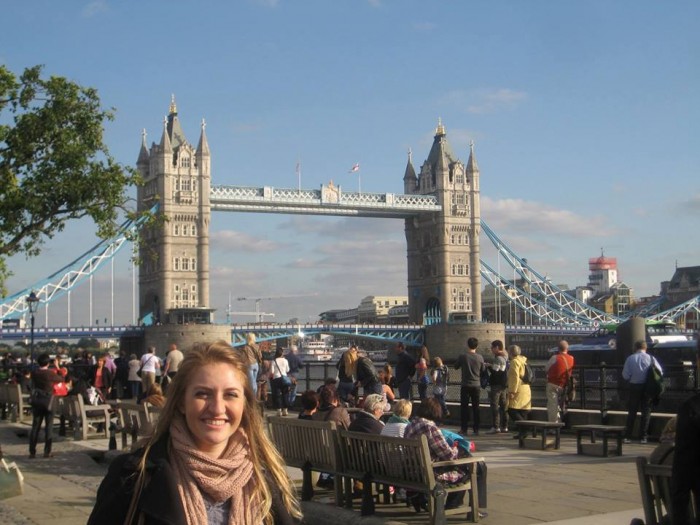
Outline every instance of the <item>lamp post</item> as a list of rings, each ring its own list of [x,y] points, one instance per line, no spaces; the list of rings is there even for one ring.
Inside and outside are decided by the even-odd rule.
[[[35,313],[38,307],[39,299],[33,290],[26,299],[26,300],[30,314],[30,346],[31,364],[34,365],[34,337],[35,317]]]

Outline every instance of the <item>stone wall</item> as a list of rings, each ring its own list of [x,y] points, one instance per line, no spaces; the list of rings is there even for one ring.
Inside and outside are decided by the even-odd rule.
[[[157,355],[163,357],[170,344],[175,343],[184,353],[196,343],[220,340],[231,342],[231,331],[230,326],[224,325],[208,325],[204,324],[182,325],[171,324],[146,327],[145,332],[144,345],[144,349],[149,346],[155,346]]]
[[[444,324],[425,326],[425,332],[426,346],[428,347],[431,357],[438,356],[442,358],[444,362],[452,364],[456,359],[458,355],[464,352],[467,346],[467,338],[476,337],[479,341],[478,352],[486,356],[491,356],[490,347],[493,340],[499,339],[505,342],[505,325],[500,323],[454,323]]]

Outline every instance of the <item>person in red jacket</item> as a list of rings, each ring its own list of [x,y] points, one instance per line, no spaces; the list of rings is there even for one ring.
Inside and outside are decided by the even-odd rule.
[[[561,422],[562,409],[566,399],[566,389],[569,379],[573,373],[574,359],[568,352],[568,342],[562,339],[558,344],[558,352],[550,358],[545,368],[547,375],[546,396],[548,421],[553,422]]]

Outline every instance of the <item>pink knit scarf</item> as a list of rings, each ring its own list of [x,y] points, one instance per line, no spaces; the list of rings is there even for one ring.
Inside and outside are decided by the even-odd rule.
[[[263,518],[258,498],[252,499],[255,483],[247,434],[241,428],[231,437],[221,458],[214,459],[198,451],[184,420],[177,415],[170,427],[171,445],[170,455],[176,477],[177,485],[186,515],[187,523],[193,525],[207,523],[207,516],[203,495],[215,503],[231,500],[229,525],[259,525]]]

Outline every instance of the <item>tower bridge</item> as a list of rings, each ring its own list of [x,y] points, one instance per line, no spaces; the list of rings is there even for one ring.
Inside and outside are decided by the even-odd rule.
[[[162,326],[188,326],[193,335],[211,320],[209,261],[209,230],[213,211],[370,217],[403,220],[407,251],[407,289],[410,327],[401,332],[384,331],[381,335],[367,327],[365,336],[417,342],[420,336],[444,347],[452,346],[451,339],[462,341],[467,333],[491,340],[505,336],[503,324],[482,322],[481,283],[482,275],[504,299],[527,313],[531,319],[546,326],[543,330],[588,332],[600,323],[621,321],[571,297],[513,252],[482,220],[480,210],[480,172],[471,143],[466,164],[453,153],[443,124],[439,120],[428,156],[416,171],[410,151],[403,176],[404,194],[348,192],[330,182],[317,189],[295,189],[266,186],[221,186],[212,184],[211,155],[203,121],[197,146],[188,143],[179,121],[177,108],[173,99],[159,142],[148,146],[144,132],[136,165],[144,181],[137,194],[139,211],[152,210],[168,219],[140,231],[144,240],[139,257],[138,311],[141,324],[155,325],[162,337],[172,337],[172,332]],[[125,224],[118,238],[98,243],[92,250],[32,288],[44,305],[88,279],[110,258],[138,224]],[[481,260],[481,231],[513,269],[512,279],[499,274]],[[28,288],[0,302],[0,319],[25,313]],[[661,320],[689,311],[700,313],[699,296],[671,310],[651,316]],[[276,328],[262,337],[279,338],[288,328]],[[234,328],[231,337],[236,344],[242,332]]]

